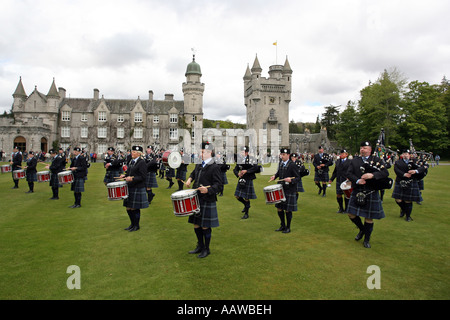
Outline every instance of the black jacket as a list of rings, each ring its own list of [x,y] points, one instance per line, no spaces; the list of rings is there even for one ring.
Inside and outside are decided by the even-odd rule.
[[[347,179],[346,176],[347,171],[351,161],[350,159],[346,158],[346,160],[342,162],[342,159],[338,159],[336,162],[332,175],[330,179],[332,181],[337,178],[337,183],[339,183],[339,184],[343,182]]]
[[[145,160],[140,157],[139,157],[135,159],[135,163],[136,164],[132,165],[132,160],[134,159],[131,159],[128,165],[126,176],[133,176],[133,181],[129,182],[128,183],[128,187],[133,188],[146,188],[147,166]]]
[[[256,177],[255,173],[259,172],[259,168],[256,159],[252,157],[248,156],[244,159],[240,161],[242,163],[237,163],[233,171],[233,172],[237,178],[240,170],[247,170],[246,174],[245,174],[241,177],[246,180],[252,180],[256,178]]]
[[[20,169],[20,168],[22,165],[22,154],[20,152],[16,152],[13,156],[12,158],[12,162],[11,167],[12,167],[12,171]]]
[[[27,174],[30,174],[37,173],[36,167],[38,162],[37,159],[37,157],[27,158],[27,170],[26,168]]]
[[[60,172],[64,171],[65,169],[65,158],[59,155],[55,156],[57,157],[52,158],[52,162],[49,168],[52,174],[56,174],[56,175]]]
[[[394,167],[394,172],[396,173],[396,177],[395,182],[399,182],[402,180],[416,179],[423,178],[423,175],[426,169],[425,167],[419,166],[413,161],[409,160],[407,165],[403,159],[400,159],[395,162]],[[419,172],[417,173],[412,175],[411,178],[404,177],[404,174],[408,172],[410,170],[416,170]]]
[[[208,193],[204,194],[198,192],[199,201],[213,202],[217,201],[216,195],[223,187],[222,177],[220,169],[220,166],[215,163],[213,158],[209,163],[202,167],[202,164],[196,164],[195,168],[190,175],[190,178],[194,181],[193,188],[197,188],[200,186],[209,186]]]
[[[329,166],[333,165],[333,161],[332,157],[328,154],[327,153],[323,153],[322,158],[320,158],[320,154],[315,154],[313,160],[313,164],[316,172],[317,170],[318,172],[317,166],[319,166],[321,164],[325,164],[325,166],[321,168],[323,171],[324,172],[328,172],[329,170]]]
[[[280,182],[283,186],[284,191],[287,193],[295,193],[297,190],[297,184],[300,178],[298,167],[295,163],[290,160],[289,159],[285,166],[284,167],[284,163],[280,161],[277,172],[276,171],[275,178],[281,179],[279,180],[286,178],[293,178],[290,183],[286,182]]]
[[[352,183],[353,188],[366,189],[375,190],[374,184],[375,184],[381,180],[386,178],[390,175],[384,164],[384,161],[378,157],[374,156],[370,156],[365,162],[361,157],[357,156],[351,160],[346,173],[346,176]],[[373,173],[374,177],[366,181],[366,185],[357,185],[356,183],[361,177],[365,173]]]
[[[72,172],[74,176],[74,179],[81,179],[86,177],[87,175],[87,162],[85,157],[80,154],[79,156],[75,157],[73,157],[70,166],[70,168],[74,167],[78,168]]]

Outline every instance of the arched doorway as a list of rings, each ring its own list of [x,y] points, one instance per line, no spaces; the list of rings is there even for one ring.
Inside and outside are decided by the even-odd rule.
[[[45,153],[47,153],[48,149],[47,151],[48,147],[48,142],[46,138],[44,137],[42,137],[41,140],[41,147],[40,149]]]
[[[26,150],[26,140],[23,136],[19,136],[15,138],[13,143],[14,147],[16,146],[18,147],[21,152],[22,150],[22,152]]]

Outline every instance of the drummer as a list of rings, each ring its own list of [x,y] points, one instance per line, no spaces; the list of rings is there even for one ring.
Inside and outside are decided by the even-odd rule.
[[[286,200],[274,205],[277,209],[281,224],[280,228],[279,228],[274,231],[282,231],[282,233],[290,233],[291,229],[290,228],[292,217],[292,212],[297,210],[297,199],[296,195],[297,191],[297,183],[300,177],[299,171],[296,164],[290,159],[290,149],[286,148],[282,148],[280,151],[280,161],[278,169],[275,175],[270,178],[269,183],[279,177],[279,183],[282,184]],[[285,215],[286,217],[286,224],[285,221]]]
[[[25,193],[33,193],[34,191],[34,182],[37,181],[37,172],[36,168],[37,164],[37,158],[32,151],[28,151],[28,156],[26,161],[26,165],[24,169],[26,169],[26,179],[28,183],[29,189],[30,190]]]
[[[127,183],[129,195],[123,202],[123,206],[125,207],[131,222],[130,226],[124,229],[132,232],[140,229],[140,209],[149,207],[146,190],[147,167],[145,161],[142,157],[143,153],[143,148],[140,146],[133,146],[131,149],[131,159],[129,163],[126,175],[121,175],[120,178],[124,178]]]
[[[150,205],[155,195],[152,190],[154,188],[158,188],[158,185],[156,177],[156,173],[159,165],[157,161],[157,157],[156,155],[153,151],[153,147],[150,145],[147,146],[146,154],[144,158],[146,162],[147,168],[146,186],[147,196]]]
[[[78,146],[73,149],[74,156],[69,169],[73,172],[74,180],[71,186],[71,189],[74,193],[75,203],[69,208],[77,208],[81,207],[82,192],[84,192],[84,185],[85,179],[87,175],[87,162],[84,156],[80,155],[81,150]]]
[[[16,170],[20,170],[22,165],[22,155],[20,151],[18,146],[14,146],[12,157],[12,158],[10,162],[12,172],[12,176],[14,184],[14,188],[13,186],[12,189],[17,189],[18,187],[19,180],[14,178],[14,171]]]
[[[123,160],[115,154],[115,150],[112,146],[107,149],[107,155],[104,160],[104,167],[106,170],[105,176],[103,181],[105,185],[111,182],[116,182],[115,178],[120,176],[121,168],[122,168]]]
[[[184,182],[186,179],[187,168],[189,164],[189,157],[184,154],[184,150],[182,147],[179,152],[181,156],[181,163],[179,167],[177,168],[176,173],[176,177],[178,184],[178,191],[183,190]]]
[[[300,192],[305,192],[302,181],[302,176],[309,174],[302,161],[297,153],[292,153],[290,156],[291,161],[297,166],[297,169],[299,173],[299,178],[297,183],[297,187],[296,198],[298,201],[299,193]]]
[[[53,149],[52,148],[49,152],[51,156],[51,165],[47,165],[46,168],[50,170],[51,174],[50,181],[49,185],[51,186],[53,195],[50,199],[51,200],[55,200],[59,199],[59,188],[63,186],[59,183],[58,177],[58,173],[64,171],[65,169],[65,158],[63,158]]]
[[[196,248],[188,253],[193,254],[201,253],[197,256],[202,259],[210,254],[211,229],[219,226],[218,214],[216,204],[218,191],[222,188],[222,181],[220,168],[213,160],[212,155],[214,151],[214,147],[211,143],[205,142],[201,144],[201,153],[202,163],[196,165],[190,176],[186,182],[188,189],[194,180],[193,187],[197,189],[201,213],[189,216],[188,222],[194,224],[194,231],[198,240]]]
[[[349,199],[346,197],[343,198],[344,191],[340,187],[343,182],[347,180],[346,176],[345,176],[349,166],[350,162],[348,158],[348,152],[344,149],[340,151],[340,156],[336,163],[331,177],[329,181],[330,185],[336,178],[336,197],[339,207],[337,213],[344,213],[346,210],[348,205]],[[344,204],[344,198],[345,200],[345,207]]]

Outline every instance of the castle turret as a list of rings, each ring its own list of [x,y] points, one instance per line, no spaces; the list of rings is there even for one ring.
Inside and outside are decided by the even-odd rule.
[[[22,82],[21,78],[20,76],[19,82],[14,93],[13,94],[14,101],[13,104],[13,112],[22,107],[27,98]]]
[[[182,89],[184,96],[184,108],[185,120],[187,124],[191,125],[194,119],[198,121],[203,121],[203,101],[204,83],[201,83],[201,77],[202,75],[200,66],[195,60],[195,55],[193,55],[193,59],[191,63],[188,64],[185,75],[187,80],[182,85]]]

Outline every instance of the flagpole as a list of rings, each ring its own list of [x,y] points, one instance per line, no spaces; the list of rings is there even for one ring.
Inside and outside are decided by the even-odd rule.
[[[275,65],[277,65],[277,39],[276,42],[273,43],[274,46],[275,44],[276,50],[276,58]]]

